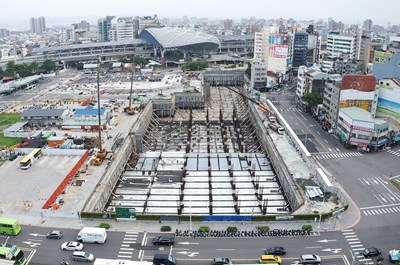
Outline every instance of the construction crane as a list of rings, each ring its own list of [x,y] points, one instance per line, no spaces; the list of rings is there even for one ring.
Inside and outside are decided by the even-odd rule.
[[[134,115],[135,113],[134,109],[132,107],[132,102],[133,86],[133,71],[132,69],[131,79],[131,83],[129,99],[129,103],[128,107],[125,107],[124,110],[128,115]]]
[[[248,96],[243,94],[236,90],[230,87],[226,86],[226,88],[237,94],[246,99],[252,102],[258,106],[261,109],[269,116],[270,115],[274,115],[274,113],[262,103]]]
[[[103,161],[107,154],[106,148],[103,148],[102,144],[101,129],[101,118],[100,99],[100,55],[98,55],[97,58],[97,92],[98,112],[98,144],[99,150],[96,155],[96,156],[92,162],[92,164],[96,165],[100,165]]]

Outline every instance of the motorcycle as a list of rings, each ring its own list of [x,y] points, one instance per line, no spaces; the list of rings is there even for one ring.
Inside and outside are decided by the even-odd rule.
[[[61,261],[61,265],[70,265],[70,263],[64,259]]]

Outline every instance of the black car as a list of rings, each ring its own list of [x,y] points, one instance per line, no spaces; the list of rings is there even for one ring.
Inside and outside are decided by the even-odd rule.
[[[62,234],[61,231],[55,230],[51,230],[53,231],[48,232],[46,236],[49,239],[58,239],[62,238]]]
[[[158,245],[174,245],[175,241],[174,237],[172,236],[168,236],[164,235],[162,236],[158,236],[153,239],[153,244],[157,246]]]
[[[378,249],[374,247],[370,247],[372,248],[366,248],[360,252],[362,253],[365,258],[368,258],[373,256],[377,256],[381,255],[381,251]]]
[[[287,254],[286,253],[286,251],[284,247],[275,246],[277,247],[272,247],[268,248],[265,250],[265,254],[274,255],[279,255],[279,256]]]

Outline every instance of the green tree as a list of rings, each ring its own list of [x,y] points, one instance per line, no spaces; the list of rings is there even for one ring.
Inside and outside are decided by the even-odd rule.
[[[55,71],[56,69],[56,65],[55,61],[47,59],[48,60],[46,60],[42,63],[42,67],[41,68],[47,73],[52,72],[50,71]]]
[[[184,71],[188,70],[191,71],[201,71],[208,67],[208,62],[206,61],[195,61],[193,62],[188,62],[181,65],[181,69]]]
[[[245,73],[250,80],[251,78],[251,66],[250,62],[247,66],[247,69],[246,67]]]
[[[2,79],[5,75],[5,73],[2,67],[0,67],[0,78]]]
[[[15,72],[15,67],[16,65],[14,61],[9,61],[7,64],[6,68],[5,75],[9,76],[13,76]]]
[[[323,98],[321,94],[315,93],[307,93],[309,94],[305,94],[302,98],[301,97],[302,101],[307,102],[309,108],[313,109],[314,108],[318,105],[323,103]]]

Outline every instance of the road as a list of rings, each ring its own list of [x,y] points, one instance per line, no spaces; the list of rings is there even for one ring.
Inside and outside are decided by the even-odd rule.
[[[181,265],[198,264],[211,264],[214,257],[230,257],[235,263],[257,263],[259,256],[264,253],[266,248],[274,246],[284,246],[288,252],[283,258],[283,265],[287,265],[298,260],[299,256],[306,253],[320,255],[324,262],[329,260],[329,264],[350,264],[345,262],[353,260],[349,250],[356,254],[355,259],[360,262],[371,262],[375,259],[366,259],[356,253],[364,247],[379,246],[385,253],[395,247],[393,243],[398,242],[399,232],[399,226],[388,227],[364,228],[331,232],[324,232],[317,236],[307,236],[256,238],[200,238],[176,237],[176,242],[173,247],[165,246],[152,246],[152,239],[159,234],[157,233],[108,232],[108,237],[105,244],[84,244],[84,250],[93,253],[96,258],[143,260],[151,261],[154,253],[166,253],[174,255]],[[63,238],[59,240],[46,239],[45,235],[49,230],[45,228],[29,226],[24,226],[23,230],[18,236],[9,238],[8,243],[22,246],[26,256],[32,255],[29,264],[56,264],[64,258],[74,264],[80,264],[70,260],[72,252],[60,250],[60,246],[63,242],[74,240],[79,230],[74,229],[63,229]],[[2,240],[6,240],[2,235]]]

